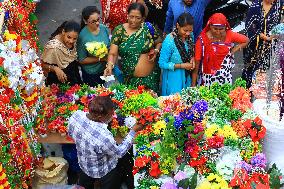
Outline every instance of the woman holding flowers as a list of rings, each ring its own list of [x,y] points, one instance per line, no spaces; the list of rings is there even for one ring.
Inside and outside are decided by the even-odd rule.
[[[109,32],[108,28],[104,25],[100,23],[100,12],[96,6],[88,6],[83,9],[82,14],[82,18],[81,25],[82,29],[79,35],[77,46],[78,58],[81,65],[83,82],[91,86],[95,86],[99,84],[103,84],[105,82],[99,77],[103,75],[103,71],[105,68],[107,58],[108,48],[110,44],[109,36]]]
[[[194,69],[195,65],[194,60],[194,51],[193,27],[193,17],[187,13],[182,13],[177,20],[176,27],[172,33],[168,34],[163,42],[160,55],[159,62],[160,67],[163,71],[162,72],[162,96],[167,96],[179,92],[184,88],[191,86],[191,73],[190,71]]]
[[[214,13],[209,19],[206,26],[201,33],[196,42],[195,55],[196,66],[192,74],[192,85],[196,87],[198,73],[199,69],[199,64],[202,63],[202,79],[201,84],[208,86],[215,82],[221,84],[228,83],[232,83],[232,76],[231,71],[234,65],[234,59],[233,54],[247,46],[249,40],[246,36],[232,31],[226,17],[221,13]]]
[[[157,92],[159,87],[160,71],[156,63],[156,57],[159,51],[161,45],[161,41],[154,27],[149,23],[143,23],[146,15],[145,8],[142,4],[138,3],[134,3],[129,6],[128,11],[128,22],[124,24],[118,26],[114,29],[108,59],[108,63],[105,71],[105,75],[111,75],[112,71],[117,60],[118,56],[120,56],[122,61],[121,65],[121,69],[123,73],[124,79],[124,83],[129,85],[136,86],[143,85],[147,88],[151,89]]]
[[[56,30],[51,36],[50,39],[45,46],[41,59],[42,61],[42,65],[43,69],[47,74],[46,84],[48,85],[62,83],[69,83],[70,85],[79,84],[81,83],[78,67],[76,45],[76,43],[80,29],[79,24],[73,21],[66,21],[60,26]]]

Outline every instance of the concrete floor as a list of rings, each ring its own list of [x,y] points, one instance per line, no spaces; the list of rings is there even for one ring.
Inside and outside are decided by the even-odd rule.
[[[36,13],[39,19],[39,24],[38,26],[40,41],[43,46],[46,43],[52,32],[54,32],[58,26],[62,23],[67,20],[74,20],[80,22],[80,17],[82,9],[87,6],[92,5],[100,6],[99,0],[41,0],[38,4]],[[243,66],[242,53],[237,53],[235,57],[236,61],[235,62],[236,64],[233,70],[233,79],[235,80],[236,78],[241,76]]]
[[[84,7],[92,5],[100,6],[99,0],[42,0],[38,3],[36,13],[38,17],[39,21],[39,25],[38,26],[40,41],[43,46],[46,43],[52,32],[54,32],[57,28],[59,26],[65,21],[68,20],[74,20],[80,23],[81,17],[81,12]]]

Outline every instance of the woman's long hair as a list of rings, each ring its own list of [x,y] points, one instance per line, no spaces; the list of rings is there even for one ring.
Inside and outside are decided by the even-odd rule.
[[[65,32],[69,32],[73,31],[79,33],[80,31],[80,25],[76,22],[72,20],[70,21],[66,21],[61,24],[51,35],[49,39],[51,40],[52,39],[57,35],[61,33],[62,33],[63,29]]]

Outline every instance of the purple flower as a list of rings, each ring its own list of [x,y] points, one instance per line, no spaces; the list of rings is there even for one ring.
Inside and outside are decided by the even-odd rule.
[[[125,117],[119,114],[117,116],[118,124],[121,126],[125,125],[124,124]]]
[[[178,182],[181,180],[185,179],[186,177],[187,179],[186,173],[182,171],[179,171],[174,177],[174,179]]]
[[[192,107],[192,111],[200,115],[201,116],[203,116],[204,115],[207,110],[208,112],[208,104],[205,100],[202,100],[195,102]]]
[[[245,169],[249,174],[251,172],[252,166],[246,162],[244,161],[242,161],[238,163],[237,168],[240,168]]]
[[[253,157],[251,159],[251,163],[254,167],[258,167],[265,168],[267,163],[267,161],[265,155],[262,153],[258,153]]]
[[[174,124],[174,128],[175,126],[176,130],[178,130],[183,127],[182,123],[184,119],[180,116],[176,116],[175,119]]]
[[[171,182],[167,182],[163,184],[160,189],[178,189],[176,185],[174,185],[176,184]]]

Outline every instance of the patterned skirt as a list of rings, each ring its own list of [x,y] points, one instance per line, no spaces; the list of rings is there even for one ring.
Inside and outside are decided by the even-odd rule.
[[[210,86],[214,83],[216,82],[220,84],[221,85],[227,83],[232,84],[232,69],[234,66],[234,57],[230,54],[228,54],[224,59],[220,69],[216,71],[216,72],[214,75],[210,74],[202,74],[202,84],[205,86]]]

